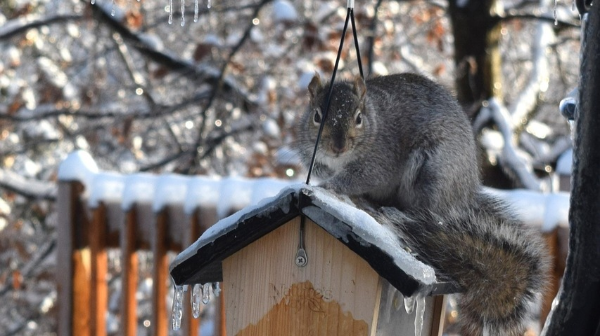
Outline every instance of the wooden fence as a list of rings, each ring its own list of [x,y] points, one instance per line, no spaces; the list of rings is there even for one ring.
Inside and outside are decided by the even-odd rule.
[[[91,210],[83,196],[84,185],[76,181],[60,181],[59,186],[58,209],[59,223],[58,232],[57,277],[59,310],[58,315],[58,335],[107,335],[106,320],[108,308],[108,286],[107,279],[108,261],[107,250],[113,248],[120,249],[122,264],[119,335],[136,335],[138,331],[137,302],[136,295],[139,280],[138,252],[145,250],[153,253],[152,288],[152,314],[149,325],[150,335],[167,335],[170,328],[170,308],[167,303],[170,280],[168,273],[168,252],[180,252],[192,243],[211,225],[217,221],[217,213],[215,208],[197,208],[192,215],[185,215],[182,205],[168,206],[156,212],[152,208],[152,204],[134,203],[129,210],[123,210],[120,203],[101,203]],[[182,335],[198,335],[200,321],[193,318],[187,304],[182,321]],[[216,301],[218,311],[214,323],[216,336],[226,335],[222,299]],[[188,303],[191,291],[186,291]]]

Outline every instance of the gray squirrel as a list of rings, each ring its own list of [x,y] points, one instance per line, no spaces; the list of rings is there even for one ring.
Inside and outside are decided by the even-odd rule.
[[[351,82],[334,83],[327,120],[323,116],[328,85],[323,85],[317,73],[309,84],[310,104],[296,125],[297,139],[295,146],[303,163],[309,166],[320,124],[324,122],[322,137],[319,143],[313,172],[322,180],[321,186],[336,193],[347,195],[382,224],[390,226],[405,244],[442,273],[457,281],[464,291],[459,302],[459,322],[463,335],[523,336],[528,305],[544,287],[548,270],[547,255],[540,237],[518,221],[504,203],[483,191],[476,156],[476,147],[470,123],[455,98],[442,86],[420,75],[405,73],[362,80],[360,76]]]

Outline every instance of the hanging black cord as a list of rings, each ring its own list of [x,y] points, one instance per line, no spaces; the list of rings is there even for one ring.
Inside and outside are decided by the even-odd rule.
[[[322,120],[320,124],[312,156],[306,181],[307,186],[309,184],[311,175],[313,169],[317,151],[321,136],[324,125],[327,117],[330,105],[333,86],[337,71],[346,33],[349,19],[351,18],[352,9],[348,8],[347,14],[341,37],[340,45],[338,51],[330,83],[328,92],[326,98],[325,110],[321,112],[323,112]]]
[[[362,78],[364,79],[364,77],[361,58],[360,53],[358,40],[357,35],[357,31],[354,17],[353,8],[349,8],[351,21],[352,25],[353,34],[356,52],[358,65],[361,77]]]

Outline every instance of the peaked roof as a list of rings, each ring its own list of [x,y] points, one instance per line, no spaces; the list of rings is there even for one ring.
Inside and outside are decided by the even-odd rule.
[[[177,285],[188,285],[222,281],[222,261],[243,248],[299,215],[303,215],[307,217],[370,264],[372,268],[405,296],[409,296],[418,291],[426,294],[445,294],[459,291],[458,285],[451,281],[439,281],[433,268],[419,260],[405,249],[392,231],[377,222],[365,212],[356,208],[349,200],[342,200],[337,196],[319,187],[313,187],[302,184],[285,188],[276,197],[263,200],[258,205],[246,208],[220,221],[207,230],[197,241],[177,256],[172,263],[170,269],[171,276]]]

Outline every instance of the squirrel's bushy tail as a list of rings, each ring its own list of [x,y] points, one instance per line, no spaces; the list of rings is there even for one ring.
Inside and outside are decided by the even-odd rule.
[[[382,224],[392,225],[407,245],[441,273],[447,275],[461,285],[463,292],[459,300],[459,322],[463,336],[482,335],[512,336],[523,335],[525,328],[524,324],[529,304],[545,285],[548,267],[547,256],[540,236],[514,218],[502,203],[490,196],[482,194],[477,196],[477,206],[467,210],[450,211],[447,215],[442,216],[429,212],[403,212],[395,208],[382,208],[374,215]]]

